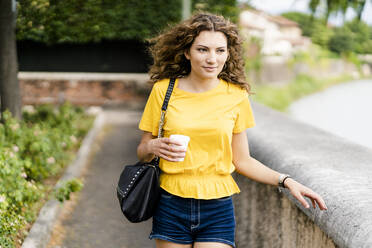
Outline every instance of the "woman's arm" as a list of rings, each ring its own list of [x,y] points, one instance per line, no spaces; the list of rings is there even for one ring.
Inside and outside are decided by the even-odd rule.
[[[151,161],[155,156],[155,155],[162,158],[172,162],[177,162],[179,158],[185,157],[186,150],[182,147],[182,144],[176,141],[172,140],[168,138],[158,138],[152,135],[152,133],[144,131],[141,139],[140,143],[137,148],[137,155],[140,161],[147,162]]]
[[[263,183],[277,186],[278,184],[280,173],[276,172],[250,156],[247,136],[245,131],[241,132],[242,133],[233,134],[232,142],[233,160],[237,172],[255,181]],[[326,210],[327,208],[325,204],[323,199],[317,194],[307,187],[297,182],[293,178],[288,178],[285,182],[285,187],[289,189],[291,193],[296,199],[300,201],[302,205],[306,208],[310,207],[303,196],[308,197],[312,202],[313,207],[316,208],[316,202],[321,210]]]
[[[137,148],[137,155],[140,161],[147,162],[151,161],[155,156],[151,150],[149,146],[149,141],[150,141],[156,137],[151,134],[153,133],[147,132],[143,132],[142,137],[140,143]]]

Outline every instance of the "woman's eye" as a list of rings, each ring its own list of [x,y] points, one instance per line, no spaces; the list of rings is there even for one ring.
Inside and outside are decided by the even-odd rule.
[[[226,51],[223,49],[221,49],[216,51],[219,53],[224,53]]]
[[[200,52],[203,52],[208,51],[204,48],[198,48],[199,53]]]

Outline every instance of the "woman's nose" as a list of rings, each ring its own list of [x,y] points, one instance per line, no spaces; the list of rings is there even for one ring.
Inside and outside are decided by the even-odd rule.
[[[206,61],[208,62],[206,63],[215,63],[216,61],[216,55],[214,53],[210,53]]]

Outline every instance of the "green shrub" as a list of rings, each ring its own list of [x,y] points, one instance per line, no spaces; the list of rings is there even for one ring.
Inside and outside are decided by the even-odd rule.
[[[347,54],[353,51],[354,49],[354,42],[355,44],[354,38],[354,34],[349,30],[345,28],[339,28],[341,29],[336,29],[334,35],[330,38],[329,43],[329,49],[334,52],[341,54]]]
[[[0,124],[0,247],[15,247],[15,240],[19,231],[35,219],[37,212],[37,203],[44,199],[50,190],[50,186],[44,185],[44,180],[52,176],[60,174],[63,168],[72,158],[72,151],[77,149],[80,141],[86,133],[91,123],[91,119],[84,117],[82,108],[76,108],[68,104],[65,104],[57,108],[50,106],[43,105],[36,108],[36,110],[23,112],[23,121],[15,120],[8,111],[2,113],[3,123]],[[68,189],[63,199],[69,198],[66,195],[78,189],[74,183],[66,188]]]
[[[312,30],[312,34],[311,38],[312,42],[321,46],[321,47],[326,48],[328,47],[328,43],[331,38],[333,34],[333,30],[330,28],[329,28],[322,23],[320,22],[316,22],[313,27]]]
[[[181,0],[148,0],[144,1],[132,0],[109,0],[105,1],[97,0],[66,0],[62,1],[40,0],[23,0],[18,2],[17,37],[18,40],[31,40],[50,44],[61,43],[75,43],[98,42],[104,39],[109,40],[121,40],[134,39],[143,40],[153,35],[170,23],[176,22],[181,19]]]
[[[306,51],[298,51],[293,54],[292,58],[288,60],[287,64],[292,68],[293,68],[293,66],[299,63],[303,63],[309,65],[307,66],[312,67],[322,65],[328,65],[331,59],[338,59],[340,58],[339,54],[332,52],[326,48],[324,48],[320,46],[312,43]]]
[[[83,184],[80,180],[76,179],[73,179],[63,183],[59,188],[54,191],[54,195],[56,199],[57,199],[61,202],[65,201],[70,199],[70,195],[73,191],[74,192],[80,191],[83,186]]]
[[[18,1],[17,10],[18,8],[17,27],[17,40],[30,40],[49,44],[64,43],[76,43],[99,42],[102,40],[144,40],[155,35],[169,24],[177,22],[181,20],[182,7],[182,0],[107,0],[103,1],[99,0],[66,0],[62,1],[42,0],[24,0]],[[224,15],[237,22],[238,10],[236,0],[191,0],[193,10],[202,10]]]

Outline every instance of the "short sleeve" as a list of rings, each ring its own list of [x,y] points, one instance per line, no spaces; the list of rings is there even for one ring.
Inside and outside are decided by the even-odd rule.
[[[155,83],[152,89],[148,99],[141,119],[139,125],[139,129],[145,131],[151,132],[153,136],[157,136],[158,134],[158,129],[161,112],[162,96],[161,97],[160,87],[157,87],[157,84]]]
[[[255,126],[255,122],[252,109],[247,95],[238,105],[237,108],[237,116],[235,120],[235,124],[233,129],[233,133],[239,133],[247,129],[248,128]]]

